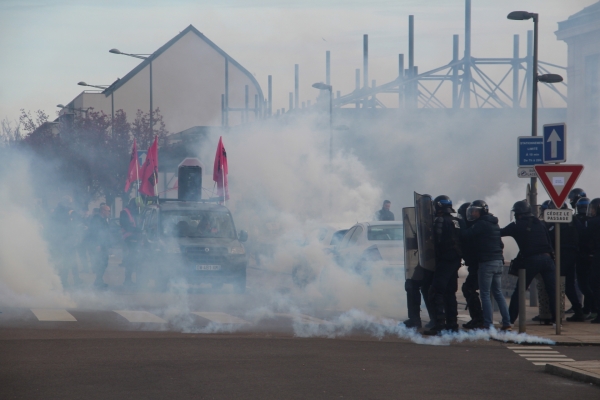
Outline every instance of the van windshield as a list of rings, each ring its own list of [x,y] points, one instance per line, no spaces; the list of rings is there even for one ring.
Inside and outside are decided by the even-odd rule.
[[[161,230],[164,235],[174,237],[194,237],[217,238],[226,238],[235,239],[235,234],[231,217],[229,213],[224,212],[189,210],[177,210],[175,211],[164,211],[161,215]]]

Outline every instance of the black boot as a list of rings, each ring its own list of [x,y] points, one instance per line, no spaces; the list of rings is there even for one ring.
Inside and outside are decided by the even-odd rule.
[[[440,335],[443,330],[445,330],[445,324],[443,321],[439,321],[435,323],[434,327],[427,329],[423,331],[423,335],[431,336],[435,336]]]
[[[582,310],[581,306],[577,307],[573,307],[574,311],[574,312],[573,316],[569,317],[566,318],[566,321],[571,322],[585,322],[585,316]]]
[[[478,320],[472,319],[472,320],[462,325],[466,329],[482,329],[484,328],[484,324],[483,320]]]
[[[409,328],[415,328],[420,329],[422,326],[422,322],[419,320],[417,321],[409,319],[403,322],[406,327]]]

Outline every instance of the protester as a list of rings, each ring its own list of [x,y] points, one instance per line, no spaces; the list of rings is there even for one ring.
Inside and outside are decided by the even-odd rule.
[[[541,274],[549,299],[550,310],[553,320],[555,317],[555,267],[553,259],[553,250],[548,237],[548,233],[543,223],[536,217],[532,213],[530,205],[524,201],[518,201],[513,206],[512,210],[516,220],[505,227],[501,229],[501,237],[510,236],[514,238],[519,248],[519,253],[518,258],[522,263],[526,271],[526,288],[528,288],[536,274]],[[518,281],[511,298],[509,309],[510,321],[513,325],[518,316],[519,309],[518,305],[519,301]]]
[[[487,203],[482,200],[475,200],[468,208],[466,214],[468,221],[472,222],[472,227],[461,230],[461,236],[469,241],[476,256],[478,268],[478,280],[484,319],[483,328],[488,329],[493,328],[493,311],[490,294],[490,290],[497,303],[502,317],[502,323],[501,330],[511,331],[511,323],[507,305],[501,290],[501,281],[504,263],[503,254],[503,245],[498,224],[498,219],[490,213]]]
[[[120,223],[124,248],[123,264],[125,268],[125,279],[123,285],[126,286],[133,286],[132,275],[136,268],[139,261],[139,240],[140,230],[138,226],[139,209],[137,204],[136,199],[130,199],[129,204],[120,212]]]
[[[379,221],[393,221],[396,219],[395,218],[394,214],[390,211],[391,203],[389,200],[384,200],[381,210],[377,211],[375,214],[375,219]]]
[[[104,274],[108,265],[110,240],[109,219],[111,210],[109,206],[104,204],[99,207],[99,213],[92,218],[88,232],[88,241],[94,246],[93,257],[94,271],[96,275],[94,286],[99,289],[105,289],[109,286],[103,281]]]

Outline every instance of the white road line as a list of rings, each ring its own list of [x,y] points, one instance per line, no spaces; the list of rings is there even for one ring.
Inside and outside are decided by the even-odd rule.
[[[559,352],[557,351],[550,351],[542,350],[534,351],[536,350],[529,351],[513,350],[515,353],[520,354],[559,354]]]
[[[240,318],[225,313],[219,312],[193,312],[190,314],[194,314],[213,322],[224,324],[250,324],[250,322]]]
[[[77,321],[74,316],[64,309],[30,309],[35,315],[39,321],[48,321],[71,322],[75,322]]]
[[[290,318],[296,320],[300,319],[299,320],[304,323],[322,324],[326,325],[331,323],[327,321],[310,316],[302,314],[297,314],[279,313],[275,313],[274,315],[275,317],[279,317]]]
[[[535,362],[532,364],[537,365],[539,365],[544,366],[550,362]],[[576,360],[563,360],[565,359],[558,361],[554,361],[557,362],[572,362]]]
[[[538,354],[540,355],[532,354],[518,354],[522,357],[536,357],[540,358],[557,357],[567,357],[564,355],[562,355],[557,352],[556,354]]]
[[[574,359],[564,358],[549,358],[547,359],[526,359],[529,361],[533,361],[540,362],[538,361],[553,362],[572,362],[576,361]]]
[[[506,348],[513,350],[552,350],[552,347],[548,346],[509,346]]]
[[[125,318],[130,322],[135,323],[166,323],[166,321],[159,317],[149,312],[145,311],[140,311],[118,310],[113,311],[117,313]]]

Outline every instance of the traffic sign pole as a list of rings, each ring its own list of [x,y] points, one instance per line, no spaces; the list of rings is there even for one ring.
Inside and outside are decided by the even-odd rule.
[[[555,331],[556,335],[561,335],[561,275],[560,271],[561,267],[560,256],[561,258],[560,239],[560,223],[555,223],[555,274],[556,278],[555,291],[555,323],[556,327]]]

